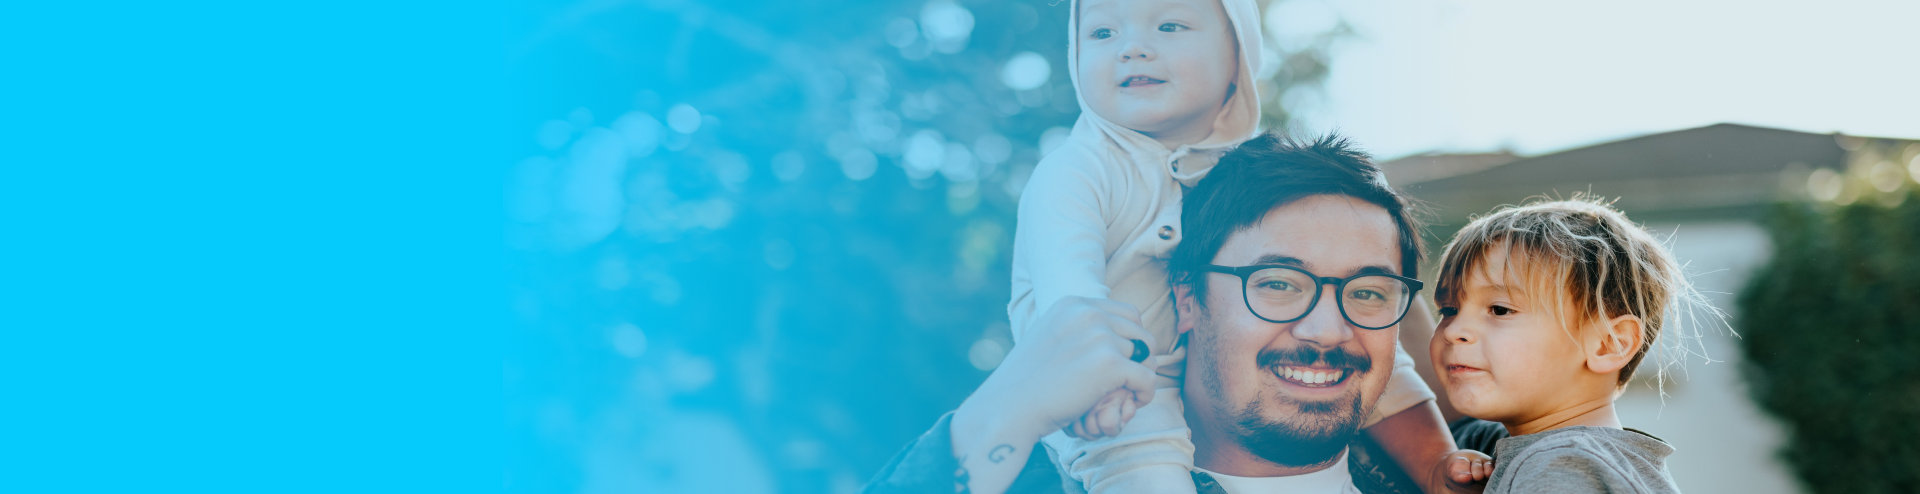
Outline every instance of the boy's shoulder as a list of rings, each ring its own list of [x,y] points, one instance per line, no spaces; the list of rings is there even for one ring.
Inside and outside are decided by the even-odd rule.
[[[1502,439],[1497,443],[1495,458],[1498,469],[1488,486],[1514,487],[1498,491],[1529,492],[1539,489],[1562,491],[1583,491],[1586,487],[1643,492],[1678,492],[1667,470],[1665,460],[1675,449],[1655,436],[1635,430],[1606,427],[1577,426]]]

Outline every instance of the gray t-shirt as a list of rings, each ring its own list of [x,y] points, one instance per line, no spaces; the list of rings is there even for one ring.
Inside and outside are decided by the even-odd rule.
[[[1500,439],[1495,446],[1495,470],[1488,480],[1485,493],[1591,492],[1680,493],[1667,471],[1665,460],[1675,450],[1659,438],[1636,430],[1588,426],[1574,426],[1549,431]]]

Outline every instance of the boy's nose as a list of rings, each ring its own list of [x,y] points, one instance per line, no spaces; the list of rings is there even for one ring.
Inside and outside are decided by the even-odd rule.
[[[1475,340],[1470,329],[1459,323],[1458,318],[1443,318],[1436,327],[1435,334],[1435,338],[1440,338],[1450,343],[1459,344],[1470,343]]]

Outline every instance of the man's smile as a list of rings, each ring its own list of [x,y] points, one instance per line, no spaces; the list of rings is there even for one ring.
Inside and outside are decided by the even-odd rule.
[[[1365,375],[1366,371],[1351,367],[1331,367],[1322,362],[1313,366],[1281,365],[1270,367],[1269,372],[1278,380],[1280,393],[1290,401],[1319,402],[1330,400],[1336,400],[1348,395],[1358,383],[1359,377]]]
[[[1338,386],[1346,381],[1353,373],[1353,369],[1340,369],[1317,367],[1282,366],[1276,368],[1274,372],[1276,376],[1287,382],[1305,387],[1322,388]]]

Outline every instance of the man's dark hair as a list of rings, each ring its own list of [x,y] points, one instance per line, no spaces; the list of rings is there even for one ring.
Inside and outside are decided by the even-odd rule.
[[[1268,132],[1244,143],[1222,157],[1206,178],[1185,194],[1181,220],[1187,235],[1173,251],[1168,267],[1172,283],[1189,285],[1196,299],[1204,303],[1206,291],[1198,268],[1210,263],[1231,234],[1252,226],[1274,209],[1306,197],[1325,194],[1344,195],[1383,207],[1392,216],[1398,231],[1402,276],[1417,277],[1422,252],[1419,225],[1408,202],[1388,184],[1384,174],[1366,153],[1359,150],[1345,138],[1331,133],[1307,143]]]

